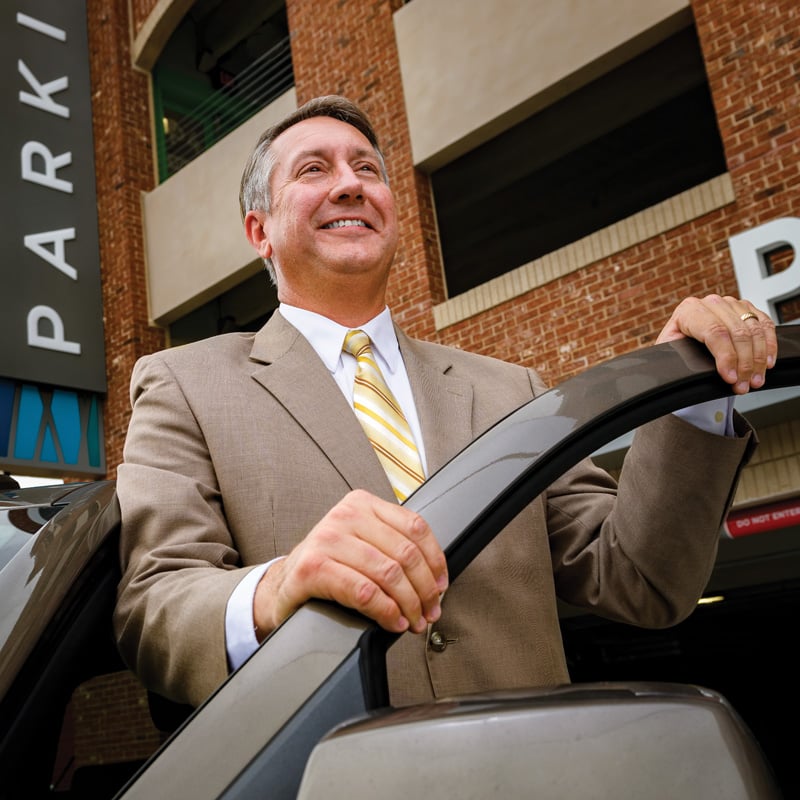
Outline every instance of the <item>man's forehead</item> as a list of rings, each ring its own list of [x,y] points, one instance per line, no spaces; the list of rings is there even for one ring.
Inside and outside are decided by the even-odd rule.
[[[292,157],[305,151],[314,152],[323,152],[345,146],[366,154],[375,154],[374,149],[365,135],[355,127],[343,121],[328,116],[319,116],[300,121],[288,128],[275,138],[272,147],[279,158]]]

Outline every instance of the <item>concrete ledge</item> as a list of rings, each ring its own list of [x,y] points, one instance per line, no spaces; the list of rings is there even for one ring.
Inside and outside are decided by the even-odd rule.
[[[238,198],[240,179],[245,162],[263,130],[296,108],[296,94],[292,88],[152,191],[142,196],[149,311],[152,322],[159,325],[167,325],[262,269],[263,264],[247,241],[240,217]]]
[[[169,38],[194,4],[194,0],[158,0],[158,1],[138,32],[132,37],[131,58],[134,66],[146,72],[150,72]]]

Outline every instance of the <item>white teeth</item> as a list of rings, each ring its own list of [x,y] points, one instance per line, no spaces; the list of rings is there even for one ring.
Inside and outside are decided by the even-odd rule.
[[[360,220],[350,219],[343,220],[338,220],[323,226],[326,229],[355,226],[363,227],[367,227],[366,223]]]

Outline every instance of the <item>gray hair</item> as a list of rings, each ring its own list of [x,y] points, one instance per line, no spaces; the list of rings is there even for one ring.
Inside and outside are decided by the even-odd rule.
[[[270,178],[277,159],[271,148],[273,142],[280,134],[299,122],[319,116],[330,117],[352,125],[366,137],[377,154],[383,179],[388,185],[388,176],[383,155],[380,149],[376,133],[368,117],[358,106],[346,98],[336,95],[328,95],[312,99],[263,132],[259,138],[245,166],[241,179],[239,197],[240,212],[243,220],[249,211],[270,212],[271,202]],[[272,283],[276,283],[275,269],[271,259],[265,257],[264,261]]]

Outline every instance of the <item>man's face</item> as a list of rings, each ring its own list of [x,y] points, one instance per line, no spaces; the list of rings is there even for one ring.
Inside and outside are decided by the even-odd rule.
[[[263,239],[257,246],[260,256],[272,258],[278,277],[278,285],[302,297],[336,284],[331,278],[367,274],[385,281],[397,246],[397,219],[392,193],[381,176],[380,161],[369,141],[352,125],[327,117],[315,117],[296,124],[282,133],[273,143],[272,148],[276,161],[271,178],[271,211],[263,216]]]

